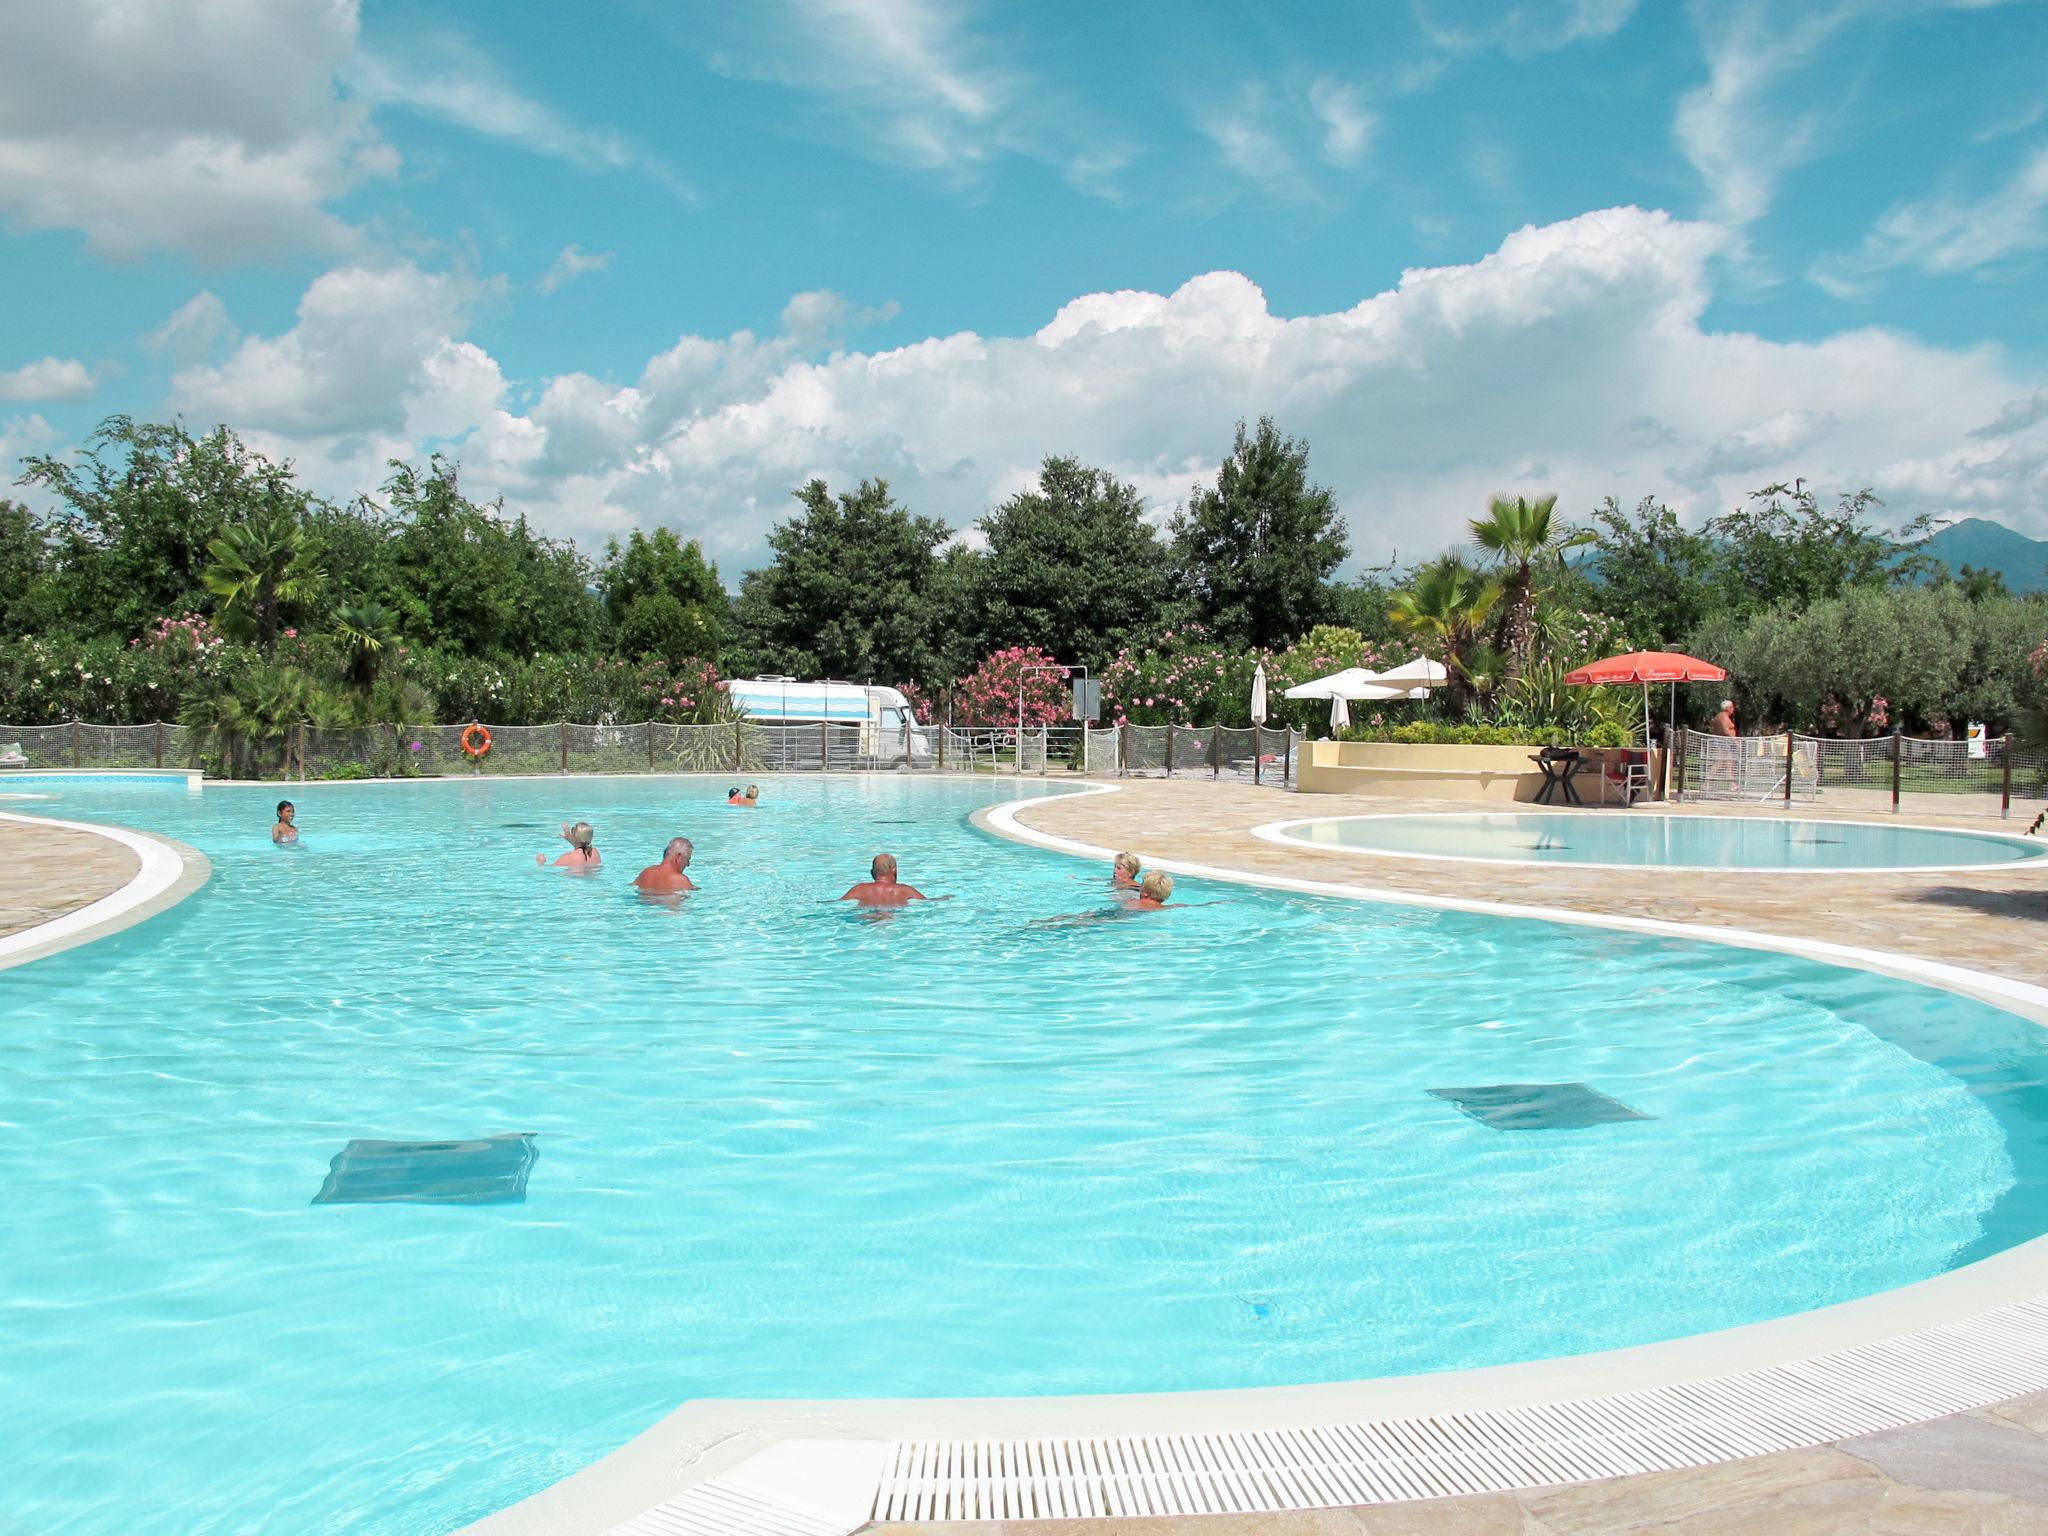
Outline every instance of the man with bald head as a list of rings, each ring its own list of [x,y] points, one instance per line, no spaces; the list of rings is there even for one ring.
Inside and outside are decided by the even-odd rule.
[[[864,907],[898,907],[914,900],[925,900],[923,893],[897,880],[897,861],[889,854],[879,854],[871,863],[871,880],[852,886],[840,900],[853,900]]]
[[[693,845],[688,838],[676,837],[668,843],[661,861],[642,870],[632,883],[643,893],[654,895],[676,894],[696,889],[685,872],[693,855]]]

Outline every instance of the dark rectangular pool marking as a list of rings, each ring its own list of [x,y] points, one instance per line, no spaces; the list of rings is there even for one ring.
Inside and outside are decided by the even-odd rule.
[[[1428,1089],[1431,1095],[1454,1103],[1464,1113],[1497,1130],[1566,1129],[1653,1118],[1580,1082],[1547,1084],[1504,1084]]]
[[[524,1201],[528,1173],[537,1156],[532,1133],[508,1133],[470,1140],[420,1141],[351,1140],[333,1160],[326,1180],[312,1203],[374,1203],[397,1202],[448,1204],[514,1203]]]

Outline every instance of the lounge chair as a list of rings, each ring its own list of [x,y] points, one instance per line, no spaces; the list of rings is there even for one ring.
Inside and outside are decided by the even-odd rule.
[[[0,744],[0,768],[26,768],[29,762],[19,742]]]

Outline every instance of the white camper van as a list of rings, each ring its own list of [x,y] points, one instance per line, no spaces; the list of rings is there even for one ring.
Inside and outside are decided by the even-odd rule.
[[[851,729],[830,731],[833,760],[843,755],[891,767],[923,766],[935,757],[932,728],[917,724],[907,699],[895,688],[833,681],[803,682],[787,676],[766,676],[720,683],[751,722],[766,726],[826,725],[859,729],[857,739]],[[807,745],[809,738],[790,736],[790,746],[804,749],[799,755],[815,758],[820,748]]]

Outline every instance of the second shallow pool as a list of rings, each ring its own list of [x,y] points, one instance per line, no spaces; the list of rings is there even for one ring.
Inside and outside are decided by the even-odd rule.
[[[1667,814],[1619,809],[1611,811],[1395,814],[1324,818],[1280,824],[1266,830],[1273,840],[1391,856],[1485,862],[1689,869],[1801,871],[1950,869],[2027,861],[2048,853],[2048,845],[2022,837],[1917,826],[1809,819]]]

